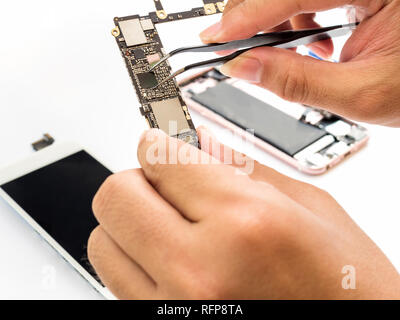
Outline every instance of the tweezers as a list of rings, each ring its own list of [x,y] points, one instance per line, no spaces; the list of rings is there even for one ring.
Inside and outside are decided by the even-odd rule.
[[[255,48],[267,46],[288,49],[304,45],[308,45],[313,43],[331,38],[343,36],[355,29],[359,23],[357,22],[348,24],[312,29],[296,30],[292,30],[262,34],[259,34],[249,39],[239,40],[223,43],[216,43],[205,45],[179,48],[170,52],[166,55],[158,62],[150,68],[150,72],[154,70],[173,56],[183,53],[190,52],[204,53],[209,52],[238,50],[234,53],[221,57],[188,65],[178,70],[157,84],[154,89],[164,83],[189,70],[202,67],[214,67],[222,65],[234,59],[245,52]]]

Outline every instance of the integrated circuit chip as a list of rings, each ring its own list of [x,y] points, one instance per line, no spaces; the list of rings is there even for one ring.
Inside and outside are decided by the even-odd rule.
[[[138,59],[142,59],[146,57],[146,56],[143,50],[141,49],[135,49],[137,50],[132,50],[132,54],[133,53],[135,58]]]
[[[141,24],[144,31],[151,30],[155,29],[154,28],[154,26],[151,20],[152,19],[143,19],[145,20],[141,20]]]
[[[131,20],[120,21],[119,25],[127,46],[134,46],[144,44],[148,42],[139,19],[129,19]]]
[[[174,98],[166,100],[154,102],[150,104],[160,129],[172,136],[183,133],[189,131],[187,124],[187,120],[185,114],[183,110],[180,102],[178,98]],[[178,131],[176,132],[170,132],[173,131]]]
[[[152,72],[149,72],[145,73],[141,73],[137,74],[137,76],[139,80],[139,82],[142,88],[146,89],[150,89],[155,87],[158,83],[158,82],[154,73]]]

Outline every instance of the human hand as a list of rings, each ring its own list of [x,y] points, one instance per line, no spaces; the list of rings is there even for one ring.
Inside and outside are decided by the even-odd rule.
[[[261,31],[281,30],[290,28],[299,29],[319,27],[313,19],[316,12],[351,4],[358,8],[358,16],[363,20],[347,42],[341,54],[341,64],[334,63],[301,56],[293,51],[267,47],[259,48],[250,51],[223,66],[221,71],[230,76],[250,81],[277,94],[285,99],[321,108],[346,117],[361,121],[396,127],[400,126],[400,0],[328,0],[320,1],[298,0],[229,0],[221,22],[204,31],[201,35],[203,42],[223,42],[251,37]],[[332,41],[323,41],[310,46],[315,52],[325,57],[333,53]]]
[[[209,154],[167,136],[161,131],[153,130],[148,133],[150,140],[143,136],[138,151],[138,157],[143,169],[131,170],[114,175],[105,182],[94,199],[93,210],[100,225],[91,235],[88,246],[89,259],[104,283],[118,298],[132,299],[297,299],[400,298],[400,280],[397,272],[384,255],[359,228],[329,194],[313,186],[288,178],[256,162],[250,175],[243,174],[244,167],[252,160],[220,144],[203,128],[199,133],[203,147],[208,145]],[[356,290],[342,289],[342,268],[347,265],[354,266],[356,274]],[[166,155],[170,163],[175,152],[184,155],[190,154],[191,163],[183,164],[154,164],[152,156]],[[235,160],[231,166],[226,164],[231,158]]]

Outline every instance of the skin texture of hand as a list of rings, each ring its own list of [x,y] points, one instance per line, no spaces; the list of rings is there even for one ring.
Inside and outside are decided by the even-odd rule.
[[[232,154],[234,160],[243,156],[222,145],[204,129],[198,129],[202,145],[210,144],[209,154],[169,137],[158,130],[149,131],[150,138],[143,136],[138,149],[138,157],[143,169],[131,170],[114,175],[105,182],[94,199],[93,209],[100,226],[92,232],[88,246],[89,259],[104,283],[118,298],[125,299],[351,299],[400,298],[400,276],[386,257],[360,229],[329,194],[313,186],[288,178],[256,162],[252,173],[248,175],[242,173],[242,165],[227,165],[225,159]],[[179,152],[189,152],[204,164],[155,164],[148,160],[150,152],[169,155],[174,144]],[[354,266],[356,273],[356,289],[342,289],[343,266]],[[209,155],[223,149],[218,159]]]
[[[358,8],[357,17],[363,20],[347,42],[341,54],[341,63],[334,63],[301,56],[293,51],[274,48],[258,48],[250,51],[223,66],[221,71],[230,76],[250,81],[275,93],[285,99],[324,109],[355,120],[400,128],[400,0],[323,0],[319,1],[303,0],[229,0],[221,22],[205,30],[200,36],[204,42],[223,42],[251,37],[259,32],[292,28],[297,29],[314,28],[319,26],[313,21],[314,13],[350,4]],[[327,57],[333,53],[332,41],[324,41],[311,46],[314,51],[322,56]]]

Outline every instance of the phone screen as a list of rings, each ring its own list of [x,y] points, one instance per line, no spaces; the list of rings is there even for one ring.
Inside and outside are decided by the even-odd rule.
[[[90,234],[98,224],[92,212],[91,206],[92,200],[98,189],[108,176],[113,174],[85,151],[81,151],[5,184],[0,187],[28,214],[88,272],[98,280],[96,275],[87,258],[87,244]]]

